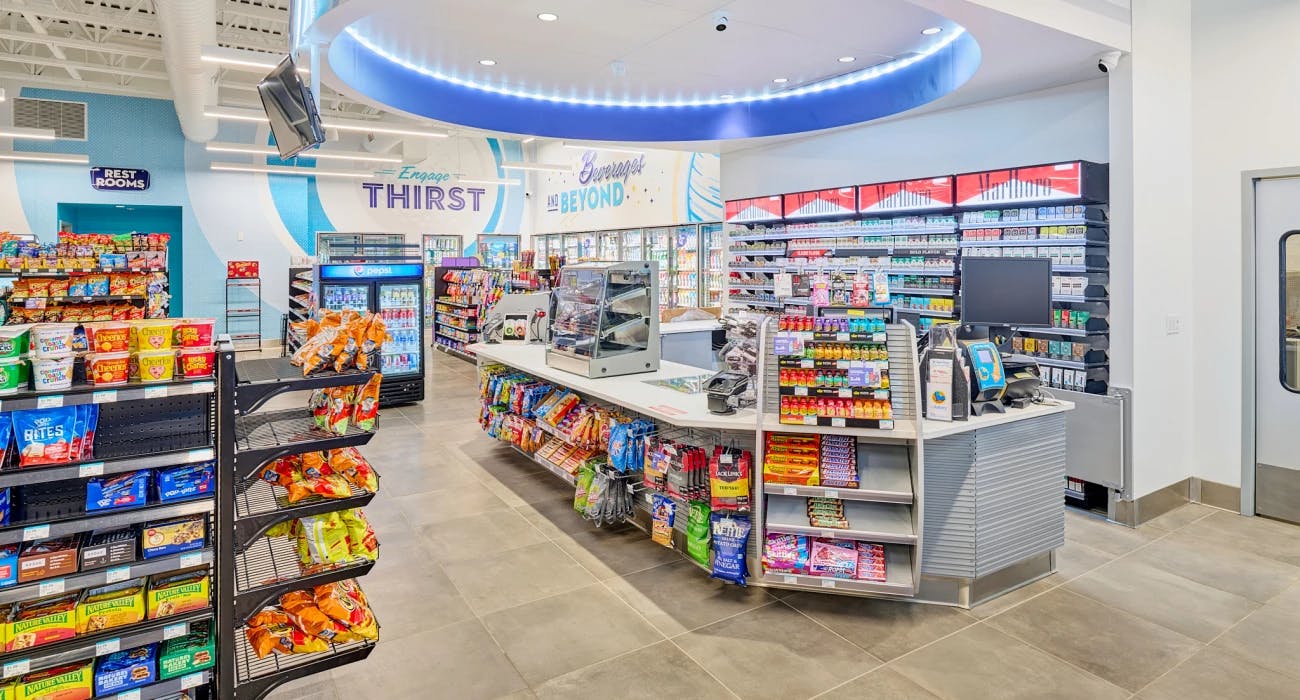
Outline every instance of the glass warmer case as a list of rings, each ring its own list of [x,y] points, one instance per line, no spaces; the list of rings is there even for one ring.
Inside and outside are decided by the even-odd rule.
[[[659,270],[656,261],[637,262],[602,262],[565,265],[552,292],[550,316],[552,320],[551,345],[546,356],[547,365],[591,378],[658,371],[660,360],[659,309]]]

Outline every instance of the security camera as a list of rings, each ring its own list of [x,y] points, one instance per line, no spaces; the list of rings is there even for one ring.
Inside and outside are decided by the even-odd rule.
[[[715,31],[724,32],[728,29],[730,20],[727,13],[719,11],[714,14]]]
[[[1097,67],[1100,72],[1104,73],[1108,73],[1112,70],[1117,67],[1121,55],[1121,51],[1110,51],[1101,54],[1097,60]]]

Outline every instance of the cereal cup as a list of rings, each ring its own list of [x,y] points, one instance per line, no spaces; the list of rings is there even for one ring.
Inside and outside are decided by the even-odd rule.
[[[142,351],[148,351],[169,350],[172,346],[174,331],[174,322],[170,319],[150,319],[133,322],[132,349]]]
[[[130,325],[124,322],[96,322],[84,324],[87,337],[88,351],[95,353],[126,353],[130,347]]]
[[[213,334],[215,319],[209,318],[188,318],[179,320],[176,324],[174,334],[174,343],[176,347],[184,349],[193,348],[211,348],[213,344]]]
[[[0,360],[0,394],[10,394],[27,389],[29,374],[29,365],[27,360],[23,358],[6,358]]]
[[[73,352],[73,336],[76,324],[58,323],[42,323],[34,326],[31,331],[31,349],[35,357],[42,358],[60,358],[69,355]]]
[[[141,350],[133,355],[132,376],[139,379],[142,383],[171,381],[174,375],[175,363],[175,356],[172,350]]]
[[[68,389],[72,384],[74,357],[70,354],[59,358],[32,358],[32,372],[35,391],[47,391]]]
[[[30,326],[24,325],[8,326],[0,327],[0,360],[9,360],[24,357],[27,353],[29,348],[30,334]]]
[[[117,353],[91,353],[86,356],[86,378],[92,385],[110,385],[127,383],[129,376],[129,354],[125,352]]]
[[[210,377],[214,373],[215,351],[210,348],[189,348],[178,350],[176,358],[176,373],[179,377],[188,379]]]

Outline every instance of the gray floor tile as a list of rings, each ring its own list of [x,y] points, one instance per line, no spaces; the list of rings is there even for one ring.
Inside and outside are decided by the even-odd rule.
[[[975,619],[957,608],[895,601],[808,593],[797,593],[784,601],[881,660],[889,661],[974,623]]]
[[[473,610],[480,615],[586,586],[594,581],[592,575],[552,543],[546,542],[479,558],[449,562],[444,566],[444,570]]]
[[[1277,560],[1244,551],[1238,547],[1227,547],[1205,539],[1193,532],[1178,531],[1131,555],[1133,559],[1218,589],[1223,590],[1260,602],[1266,602],[1280,594],[1300,578],[1300,568]]]
[[[664,640],[644,619],[601,585],[596,584],[483,616],[483,623],[530,686],[534,688],[553,678]]]
[[[883,667],[868,673],[824,694],[817,696],[817,700],[939,700],[939,697],[921,687],[890,667]]]
[[[1175,531],[1195,521],[1208,516],[1219,510],[1199,503],[1187,503],[1145,523],[1141,527],[1157,530],[1168,531]]]
[[[523,680],[477,619],[417,634],[394,644],[380,643],[365,661],[334,669],[331,674],[341,698],[383,698],[387,700],[430,698],[431,689],[437,688],[437,696],[467,700],[478,698],[489,700],[528,688]]]
[[[1154,682],[1135,697],[1145,700],[1187,700],[1191,698],[1213,698],[1217,700],[1266,700],[1274,698],[1290,698],[1296,695],[1296,680],[1252,663],[1240,657],[1210,646]]]
[[[1236,548],[1300,567],[1300,539],[1297,535],[1297,526],[1274,521],[1260,517],[1248,517],[1225,511],[1218,511],[1181,529],[1180,533],[1192,534],[1229,548]]]
[[[1208,642],[1257,608],[1259,604],[1237,595],[1213,588],[1140,562],[1125,559],[1112,563],[1064,585],[1068,589],[1204,642]]]
[[[612,591],[643,615],[654,626],[668,636],[674,636],[765,604],[773,603],[777,600],[758,587],[740,587],[711,578],[692,561],[683,560],[619,578],[609,579],[606,583]]]
[[[1033,648],[984,624],[978,624],[899,659],[891,667],[919,685],[940,696],[952,700],[1018,699],[1097,700],[1128,698],[1128,692]]]
[[[574,487],[547,470],[541,473],[499,479],[499,483],[502,490],[497,492],[500,497],[503,493],[513,495],[518,501],[513,506],[573,497],[574,493]]]
[[[1213,646],[1229,651],[1260,665],[1294,676],[1300,676],[1300,613],[1273,607],[1266,607],[1251,614],[1216,640]]]
[[[605,579],[624,575],[668,563],[680,561],[683,557],[675,551],[654,543],[646,532],[630,526],[624,526],[620,529],[597,528],[587,523],[586,529],[558,537],[554,542],[598,578]]]
[[[982,620],[1001,614],[1061,585],[1066,579],[1058,574],[1053,574],[974,606],[967,612],[974,617]]]
[[[672,643],[666,641],[564,675],[546,682],[537,688],[536,695],[543,700],[560,700],[604,694],[624,700],[652,700],[733,697],[726,689]]]
[[[1276,607],[1300,613],[1300,582],[1296,582],[1267,603],[1271,607]]]
[[[335,686],[328,673],[313,675],[284,684],[273,690],[266,696],[267,700],[340,700]]]
[[[517,509],[529,521],[552,537],[556,537],[561,534],[583,532],[594,529],[592,525],[573,509],[573,495],[565,497],[539,501]]]
[[[421,526],[419,532],[427,540],[429,550],[435,558],[444,563],[457,560],[479,558],[483,556],[548,541],[546,536],[515,511],[509,509],[438,522]]]
[[[1125,554],[1146,544],[1159,535],[1161,531],[1151,530],[1136,530],[1087,515],[1082,515],[1067,508],[1065,533],[1066,539],[1074,541],[1116,556]]]
[[[879,660],[840,638],[795,610],[782,603],[754,609],[673,639],[692,658],[742,698],[782,700],[809,697],[830,689],[879,664]]]
[[[990,620],[989,624],[1002,631],[1121,687],[1136,692],[1167,671],[1199,651],[1203,645],[1190,638],[1063,589],[1057,588]]]
[[[386,642],[402,639],[452,623],[473,619],[473,614],[451,581],[439,567],[431,562],[409,559],[404,559],[400,567],[381,570],[378,566],[360,582],[381,625],[381,639]],[[381,562],[389,558],[386,553],[379,558]]]
[[[1073,579],[1098,567],[1114,559],[1115,555],[1073,540],[1067,540],[1064,545],[1056,550],[1056,557],[1057,573],[1061,579],[1066,580]]]
[[[507,512],[511,510],[506,503],[481,484],[472,484],[444,490],[431,491],[398,497],[396,501],[408,523],[417,530],[427,525],[493,512]]]

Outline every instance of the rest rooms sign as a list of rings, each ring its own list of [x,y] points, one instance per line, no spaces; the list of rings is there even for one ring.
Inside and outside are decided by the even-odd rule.
[[[148,189],[150,185],[150,178],[147,170],[103,167],[91,167],[91,184],[94,189],[104,191],[143,191]]]

